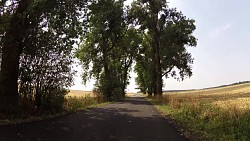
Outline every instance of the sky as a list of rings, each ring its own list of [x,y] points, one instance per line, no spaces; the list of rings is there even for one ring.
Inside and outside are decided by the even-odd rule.
[[[176,7],[178,11],[181,11],[188,18],[195,20],[196,29],[194,35],[198,40],[198,45],[194,48],[188,48],[188,50],[192,55],[194,59],[194,64],[192,65],[193,71],[193,76],[184,80],[185,81],[180,82],[172,78],[164,79],[164,90],[169,90],[198,89],[217,86],[227,84],[229,84],[241,81],[250,81],[250,7],[249,9],[250,1],[248,0],[238,0],[240,1],[231,0],[169,0],[169,7]],[[93,87],[94,80],[92,80],[86,85],[81,84],[80,73],[75,78],[75,85],[71,89],[91,90]],[[127,89],[127,91],[135,92],[136,85],[134,81],[135,73],[131,71],[131,77],[130,84]],[[127,3],[129,3],[133,0],[128,0]],[[81,70],[78,67],[77,70]]]

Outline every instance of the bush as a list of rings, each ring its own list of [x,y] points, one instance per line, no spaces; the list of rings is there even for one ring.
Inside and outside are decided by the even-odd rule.
[[[36,99],[37,102],[39,101],[40,103],[36,103],[37,105],[37,110],[38,110],[40,114],[51,114],[55,113],[60,112],[63,110],[64,100],[65,100],[65,96],[68,92],[69,91],[63,88],[49,88],[48,90],[41,94],[41,95],[40,99]]]

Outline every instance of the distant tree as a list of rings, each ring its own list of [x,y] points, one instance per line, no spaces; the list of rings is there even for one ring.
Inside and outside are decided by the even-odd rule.
[[[129,77],[130,79],[129,73],[131,70],[132,65],[137,55],[138,55],[139,47],[141,44],[142,40],[141,36],[138,31],[134,28],[129,28],[125,30],[124,35],[121,42],[120,57],[121,71],[122,75],[121,79],[122,83],[123,97],[125,97],[125,91],[126,87],[129,83]]]
[[[153,93],[155,93],[156,89],[155,79],[156,80],[154,73],[155,74],[154,64],[152,60],[153,54],[152,54],[150,42],[151,40],[149,35],[144,34],[142,43],[139,49],[139,51],[136,57],[136,64],[134,68],[134,70],[137,74],[136,80],[135,80],[137,85],[139,86],[140,91],[146,94],[147,93],[150,95],[148,96],[152,96]]]

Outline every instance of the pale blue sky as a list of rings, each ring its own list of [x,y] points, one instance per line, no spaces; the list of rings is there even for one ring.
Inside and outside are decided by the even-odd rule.
[[[194,34],[198,39],[198,43],[197,47],[188,49],[192,54],[195,59],[193,66],[193,76],[184,80],[183,82],[179,82],[173,79],[164,80],[165,86],[164,90],[177,89],[195,89],[216,86],[226,84],[234,83],[234,82],[250,80],[250,30],[250,1],[246,0],[237,0],[239,1],[228,0],[170,0],[169,6],[174,7],[183,12],[184,15],[195,20],[197,29]],[[92,84],[90,83],[85,86],[81,85],[81,79],[76,78],[75,86],[71,89],[81,89],[92,90]],[[131,83],[128,87],[128,91],[134,91],[135,85],[132,79]]]

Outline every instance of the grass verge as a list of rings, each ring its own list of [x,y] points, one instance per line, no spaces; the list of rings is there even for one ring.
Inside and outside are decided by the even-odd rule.
[[[166,96],[160,102],[155,99],[149,99],[150,102],[155,105],[156,108],[167,117],[175,121],[178,126],[183,134],[192,140],[203,140],[201,141],[207,140],[236,141],[234,140],[246,141],[250,140],[250,110],[248,109],[240,110],[242,109],[234,108],[224,109],[207,102],[201,101],[193,101],[189,99],[186,100],[182,99],[173,98]]]
[[[102,106],[110,103],[104,101],[98,97],[92,97],[88,95],[87,95],[83,97],[74,96],[70,96],[66,97],[64,102],[63,109],[61,112],[50,114],[38,115],[34,115],[26,116],[25,118],[11,119],[4,119],[0,120],[0,125],[15,124],[17,124],[27,122],[37,121],[42,120],[49,119],[65,115],[79,111],[84,110],[88,108],[92,108]]]

